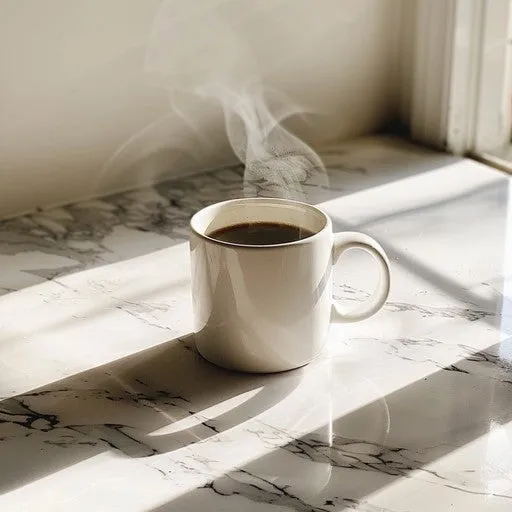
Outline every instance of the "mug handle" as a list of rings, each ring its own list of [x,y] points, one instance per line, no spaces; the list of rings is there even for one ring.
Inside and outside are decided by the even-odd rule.
[[[333,319],[342,322],[353,322],[366,319],[373,315],[380,310],[385,303],[389,294],[390,286],[390,273],[389,260],[382,247],[374,239],[367,235],[356,232],[343,232],[334,234],[333,251],[333,263],[335,264],[344,252],[351,249],[360,249],[365,251],[371,255],[377,261],[379,269],[379,281],[375,290],[368,300],[352,309],[347,311],[339,301],[333,300]]]

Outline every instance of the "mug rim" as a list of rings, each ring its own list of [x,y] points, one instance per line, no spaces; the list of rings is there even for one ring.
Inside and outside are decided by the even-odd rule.
[[[331,224],[330,218],[327,214],[317,207],[301,201],[279,198],[255,197],[257,198],[240,198],[221,201],[202,208],[192,216],[189,223],[191,231],[197,236],[207,242],[226,247],[241,249],[277,249],[281,248],[307,245],[314,242],[317,238],[330,228]],[[299,206],[317,215],[320,214],[324,221],[323,227],[306,238],[285,243],[256,245],[252,244],[242,244],[220,240],[209,236],[199,230],[195,225],[200,214],[212,209],[222,208],[239,203],[251,203],[249,202]]]

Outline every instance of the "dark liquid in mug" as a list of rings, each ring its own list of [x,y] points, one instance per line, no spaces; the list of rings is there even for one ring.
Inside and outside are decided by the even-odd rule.
[[[259,222],[255,223],[247,223],[234,225],[219,229],[209,234],[210,237],[221,241],[242,245],[271,245],[284,244],[304,239],[313,235],[314,233],[306,229],[296,226],[271,222]]]

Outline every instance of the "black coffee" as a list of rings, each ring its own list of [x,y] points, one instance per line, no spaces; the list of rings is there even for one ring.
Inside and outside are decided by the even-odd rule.
[[[256,223],[247,223],[234,225],[219,229],[209,234],[210,237],[221,241],[243,245],[270,245],[283,244],[304,239],[313,235],[314,233],[306,229],[291,225],[269,222],[260,222]]]

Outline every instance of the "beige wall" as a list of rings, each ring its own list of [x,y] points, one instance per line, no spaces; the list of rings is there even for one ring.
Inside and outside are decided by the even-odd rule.
[[[282,92],[307,111],[317,113],[293,125],[300,135],[315,144],[359,135],[377,129],[395,109],[395,86],[392,79],[397,59],[397,15],[401,0],[208,0],[178,0],[164,4],[157,0],[2,0],[0,10],[0,216],[105,193],[176,174],[212,167],[234,158],[225,139],[222,112],[216,103],[209,100],[200,102],[185,93],[200,81],[204,70],[213,71],[216,79],[225,71],[229,76],[258,82]],[[171,108],[165,85],[181,92],[175,96],[175,110]],[[176,24],[171,35],[165,36],[170,18]],[[203,14],[215,4],[216,16]]]

